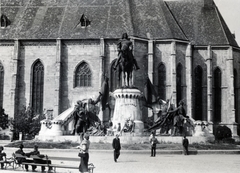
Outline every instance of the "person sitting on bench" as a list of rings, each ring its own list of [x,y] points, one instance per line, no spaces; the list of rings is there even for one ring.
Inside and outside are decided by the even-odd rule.
[[[26,158],[22,157],[16,157],[17,162],[20,164],[24,163],[22,162],[27,163],[33,163],[33,161],[31,160],[27,160]],[[24,147],[22,143],[21,145],[20,143],[19,150],[18,150],[14,153],[22,155],[23,156],[27,156],[27,155],[23,150]],[[32,171],[35,171],[36,167],[37,166],[32,165]],[[28,171],[28,166],[26,163],[25,166],[26,171]]]
[[[38,159],[39,158],[35,158],[33,159],[34,163],[45,164],[51,164],[51,161],[49,160],[43,160],[43,159],[45,156],[41,154],[40,153],[38,149],[38,147],[36,144],[34,147],[34,151],[33,151],[27,154],[30,156],[36,156],[40,158]],[[45,171],[45,166],[41,166],[41,170],[42,172]],[[51,171],[52,170],[52,166],[51,168],[50,166],[48,171]]]

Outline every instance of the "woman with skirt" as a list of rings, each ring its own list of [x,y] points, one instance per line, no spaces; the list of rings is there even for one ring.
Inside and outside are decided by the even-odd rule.
[[[90,144],[89,137],[90,136],[86,134],[85,133],[84,138],[80,145],[80,151],[78,156],[82,159],[80,159],[79,171],[82,173],[88,173],[88,168],[89,154],[88,152]]]

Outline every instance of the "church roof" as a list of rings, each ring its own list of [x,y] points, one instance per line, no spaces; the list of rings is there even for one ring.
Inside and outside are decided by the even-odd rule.
[[[177,22],[184,32],[189,40],[196,45],[230,45],[238,47],[238,45],[229,29],[226,24],[219,11],[215,4],[209,5],[204,6],[204,0],[184,0],[180,1],[167,1],[166,3],[174,16]]]
[[[174,39],[190,41],[198,45],[209,45],[207,44],[220,45],[229,44],[234,46],[238,46],[236,42],[219,12],[215,6],[212,8],[204,8],[200,6],[199,0],[192,2],[188,0],[163,2],[163,0],[109,0],[30,0],[26,1],[18,0],[2,0],[0,13],[5,15],[11,23],[5,28],[0,28],[0,39],[54,39],[58,38],[67,39],[85,39],[108,38],[117,38],[121,37],[122,33],[126,32],[131,36],[143,38],[162,39]],[[80,21],[83,15],[90,21],[90,26],[82,27]]]

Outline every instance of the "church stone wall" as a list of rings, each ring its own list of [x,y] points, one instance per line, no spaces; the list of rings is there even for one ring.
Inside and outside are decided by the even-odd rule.
[[[203,72],[202,76],[203,74],[202,83],[203,81],[202,88],[202,96],[203,100],[202,102],[203,108],[202,106],[203,110],[202,120],[206,120],[207,122],[207,104],[208,104],[206,100],[207,100],[207,69],[206,60],[208,55],[207,52],[207,48],[194,48],[193,51],[193,55],[192,59],[193,63],[192,68],[192,73],[193,81],[192,79],[193,84],[192,93],[193,109],[192,114],[193,112],[193,118],[195,117],[194,112],[195,98],[196,100],[195,93],[195,87],[194,83],[195,79],[194,71],[197,66],[201,66]]]
[[[62,48],[60,60],[61,64],[60,69],[60,81],[59,100],[60,102],[59,107],[60,113],[72,106],[78,100],[91,98],[96,99],[101,86],[102,81],[100,77],[103,71],[108,77],[113,60],[117,59],[117,40],[104,40],[104,53],[99,40],[74,40],[62,41],[61,49]],[[31,82],[32,66],[37,60],[41,61],[44,67],[44,108],[49,109],[53,109],[56,102],[56,89],[59,89],[56,80],[56,75],[57,49],[55,41],[20,41],[20,46],[18,62],[18,89],[16,95],[19,100],[15,100],[17,105],[16,109],[20,111],[23,106],[27,106],[31,101]],[[227,123],[232,115],[234,107],[231,100],[233,97],[231,92],[232,87],[231,78],[233,72],[229,69],[231,65],[228,60],[231,56],[229,48],[220,48],[212,47],[212,60],[213,70],[219,67],[222,73],[222,122]],[[9,115],[13,117],[15,109],[11,107],[12,95],[12,87],[14,83],[12,59],[14,55],[14,43],[8,44],[0,43],[0,60],[4,67],[4,84],[3,107]],[[158,78],[158,67],[161,62],[165,65],[167,74],[166,81],[167,86],[172,83],[170,75],[172,75],[170,71],[172,62],[171,55],[171,42],[155,42],[153,52],[153,83],[157,92]],[[143,91],[145,82],[148,75],[148,41],[134,40],[134,55],[141,69],[134,73],[134,85]],[[198,65],[202,67],[203,71],[203,111],[202,120],[207,120],[207,68],[206,61],[208,57],[208,51],[206,47],[193,47],[192,66],[193,86],[192,91],[194,94],[194,70]],[[74,74],[77,67],[83,61],[89,64],[92,74],[92,87],[74,87]],[[176,67],[180,62],[183,66],[183,86],[187,87],[186,82],[185,61],[187,44],[176,43]],[[240,60],[240,51],[233,51],[233,67],[236,69],[238,78],[237,81],[237,94],[238,104],[240,101],[240,90],[239,92],[240,82],[239,78],[240,74],[239,62]],[[143,117],[146,120],[148,112],[146,108],[142,107]],[[194,111],[194,105],[195,95],[192,94],[192,108]],[[236,120],[239,124],[240,118],[240,112],[239,110]],[[166,98],[170,98],[172,93],[166,93]],[[186,89],[182,97],[186,98]],[[239,103],[236,108],[240,109]]]
[[[231,100],[231,93],[229,93],[229,89],[230,91],[233,84],[230,80],[231,78],[231,73],[228,69],[227,67],[227,63],[230,63],[226,60],[229,58],[229,53],[227,49],[220,48],[222,49],[213,49],[213,70],[215,70],[217,66],[218,67],[220,68],[222,76],[222,81],[221,79],[222,85],[222,97],[221,106],[222,104],[221,111],[221,121],[225,123],[228,122],[228,119],[231,114],[232,114],[233,106],[229,101],[230,98]],[[213,76],[214,78],[214,73]]]
[[[21,44],[23,44],[20,49],[19,64],[19,70],[18,68],[19,74],[19,88],[18,92],[19,102],[19,110],[21,110],[23,106],[28,106],[28,105],[31,101],[31,84],[32,80],[31,78],[32,72],[32,68],[34,64],[37,60],[40,60],[44,67],[44,85],[43,108],[49,109],[53,109],[54,105],[55,95],[55,70],[56,54],[56,47],[55,42],[24,42]]]
[[[111,68],[113,65],[114,59],[115,61],[118,57],[117,44],[117,40],[105,40],[105,47],[104,45],[105,52],[104,52],[105,72],[110,78],[110,80],[111,80]],[[109,86],[110,84],[111,81],[109,81]]]
[[[182,86],[182,91],[183,89],[181,99],[183,99],[184,103],[186,104],[187,102],[186,98],[187,98],[186,94],[186,90],[188,86],[187,87],[186,80],[186,57],[185,59],[186,55],[186,49],[187,45],[182,43],[177,43],[176,46],[176,75],[177,73],[177,69],[179,62],[182,66],[182,72],[181,76],[182,80],[181,78],[182,82],[181,84]],[[186,105],[186,110],[187,112],[188,106],[188,105]]]
[[[138,87],[139,90],[143,92],[144,86],[144,84],[147,78],[147,72],[148,66],[147,68],[148,60],[147,54],[148,52],[148,43],[145,41],[136,40],[134,43],[134,56],[140,68],[139,70],[135,71],[135,70],[133,71],[134,83],[135,86]]]
[[[154,50],[154,79],[153,81],[154,85],[158,85],[158,68],[160,63],[163,63],[165,65],[166,71],[166,85],[171,84],[171,79],[170,75],[171,75],[170,69],[171,71],[171,43],[169,42],[158,42],[160,43],[156,43]],[[166,93],[166,99],[169,99],[171,97],[172,93]],[[156,90],[157,92],[157,87]]]
[[[9,115],[10,117],[14,117],[14,107],[12,107],[10,103],[11,103],[12,93],[11,88],[12,90],[12,84],[14,77],[11,75],[13,75],[12,70],[13,70],[12,61],[14,50],[14,43],[1,43],[0,48],[0,61],[2,64],[4,68],[4,82],[3,101],[3,108],[5,109],[5,113]]]
[[[134,45],[134,56],[140,68],[140,69],[136,71],[134,70],[133,72],[134,84],[142,93],[144,89],[144,85],[147,78],[148,73],[147,72],[148,66],[147,68],[148,60],[147,54],[148,52],[148,43],[145,41],[135,40]],[[147,119],[148,115],[148,109],[142,104],[141,103],[140,108],[142,108],[142,118],[144,122]]]
[[[237,97],[234,99],[238,99],[236,101],[237,105],[236,103],[235,108],[238,110],[235,110],[237,114],[236,115],[236,120],[235,118],[236,123],[240,123],[240,89],[239,91],[240,85],[240,64],[239,66],[240,62],[240,50],[237,50],[233,51],[234,62],[233,64],[237,74],[233,77],[236,77],[236,85],[235,92],[236,90],[236,95],[233,96]]]
[[[101,87],[101,84],[99,78],[99,73],[101,73],[100,65],[102,62],[100,55],[100,48],[99,41],[65,41],[63,46],[63,50],[61,60],[62,65],[61,66],[61,72],[62,80],[60,81],[61,91],[61,102],[64,103],[62,109],[65,110],[75,103],[79,100],[93,98],[95,100]],[[74,73],[77,67],[81,62],[86,62],[89,66],[92,73],[92,87],[74,87]]]

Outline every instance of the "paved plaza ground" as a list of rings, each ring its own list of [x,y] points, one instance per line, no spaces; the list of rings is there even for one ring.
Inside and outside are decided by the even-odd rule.
[[[158,150],[156,157],[150,157],[150,151],[131,151],[123,150],[117,163],[113,162],[113,152],[109,150],[104,151],[94,150],[90,150],[90,162],[94,163],[95,166],[94,173],[206,173],[204,172],[213,173],[230,173],[239,172],[240,168],[240,154],[215,154],[206,154],[200,153],[198,154],[185,156],[177,152],[173,153],[168,152],[164,153]],[[77,157],[78,149],[43,149],[39,148],[42,154],[46,154],[50,157],[61,157],[74,159],[74,161],[64,160],[54,160],[53,163],[58,163],[79,166],[79,158]],[[78,173],[78,170],[64,169],[57,169],[57,173]],[[26,172],[19,168],[13,172],[12,167],[7,170],[0,170],[0,172],[13,173]],[[17,148],[9,148],[5,147],[5,151],[9,156]],[[40,168],[37,168],[37,171],[41,173]],[[26,152],[30,151],[29,149],[25,149]]]

